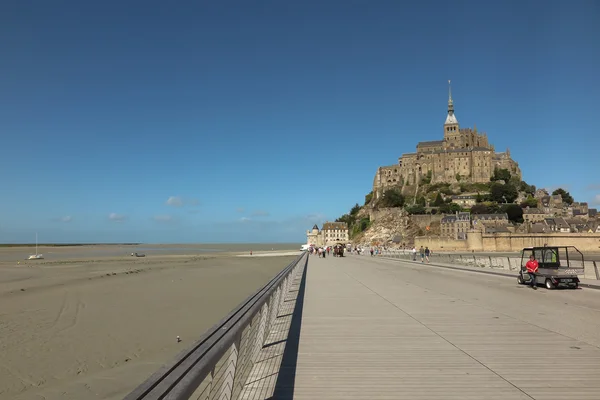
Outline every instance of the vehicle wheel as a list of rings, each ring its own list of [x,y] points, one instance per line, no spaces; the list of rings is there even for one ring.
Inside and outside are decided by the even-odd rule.
[[[549,290],[551,290],[555,288],[555,287],[551,280],[550,279],[546,279],[545,284],[546,288]]]
[[[572,287],[573,289],[577,289],[578,287],[578,283],[575,283]]]
[[[519,274],[517,278],[518,285],[519,284],[521,285],[525,283],[524,282],[522,275]]]

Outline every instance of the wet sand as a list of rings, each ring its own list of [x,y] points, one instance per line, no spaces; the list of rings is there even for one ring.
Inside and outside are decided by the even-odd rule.
[[[178,255],[145,257],[81,258],[77,259],[0,262],[0,399],[120,399],[162,365],[188,346],[238,304],[273,277],[299,253],[261,252],[252,257],[237,257],[232,254],[198,256]],[[182,343],[177,343],[176,336],[182,337]]]
[[[136,252],[151,256],[176,255],[207,255],[241,253],[273,251],[299,250],[301,245],[285,243],[263,244],[234,243],[230,244],[142,244],[136,245],[110,244],[70,246],[66,245],[56,246],[40,245],[37,252],[43,255],[45,260],[60,260],[81,258],[106,257],[124,257]],[[35,246],[20,246],[0,245],[0,262],[7,261],[23,261],[30,255],[35,253]]]

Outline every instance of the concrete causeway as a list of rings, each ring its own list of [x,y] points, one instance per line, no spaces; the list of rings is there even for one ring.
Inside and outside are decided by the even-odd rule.
[[[284,362],[279,374],[288,378],[279,380],[276,399],[442,399],[503,399],[575,400],[600,399],[600,290],[589,289],[549,291],[540,287],[537,291],[517,285],[515,278],[438,268],[415,262],[351,255],[342,258],[310,256],[301,300],[302,310],[297,349],[292,362]]]

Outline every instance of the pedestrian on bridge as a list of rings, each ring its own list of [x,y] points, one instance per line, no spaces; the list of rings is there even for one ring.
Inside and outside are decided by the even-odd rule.
[[[538,271],[539,267],[538,262],[535,258],[534,254],[530,254],[530,260],[526,263],[526,267],[527,271],[530,276],[531,280],[531,288],[535,290],[537,289],[536,275]]]

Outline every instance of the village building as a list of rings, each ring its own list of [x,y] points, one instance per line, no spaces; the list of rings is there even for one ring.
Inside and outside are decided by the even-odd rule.
[[[510,222],[506,213],[495,213],[491,214],[472,214],[473,228],[478,230],[482,230],[486,227],[497,227],[509,225]]]
[[[549,227],[549,231],[552,232],[570,233],[571,232],[571,228],[570,226],[564,218],[560,217],[555,217],[557,218],[546,218],[545,221],[546,225]]]
[[[348,225],[344,222],[325,222],[321,230],[320,231],[318,225],[315,224],[311,230],[307,230],[307,244],[317,247],[328,246],[333,246],[339,244],[345,244],[350,243]]]
[[[546,214],[543,210],[536,207],[532,208],[528,207],[524,209],[523,210],[523,216],[524,222],[529,223],[535,223],[542,222],[547,218],[552,216],[553,215]]]
[[[477,201],[477,195],[471,194],[463,194],[459,195],[452,195],[451,197],[452,203],[455,203],[459,205],[464,208],[469,208],[475,205]]]
[[[456,214],[445,215],[441,220],[440,224],[440,228],[441,236],[454,239],[461,240],[465,240],[468,232],[471,226],[470,213],[468,212],[456,212]]]

